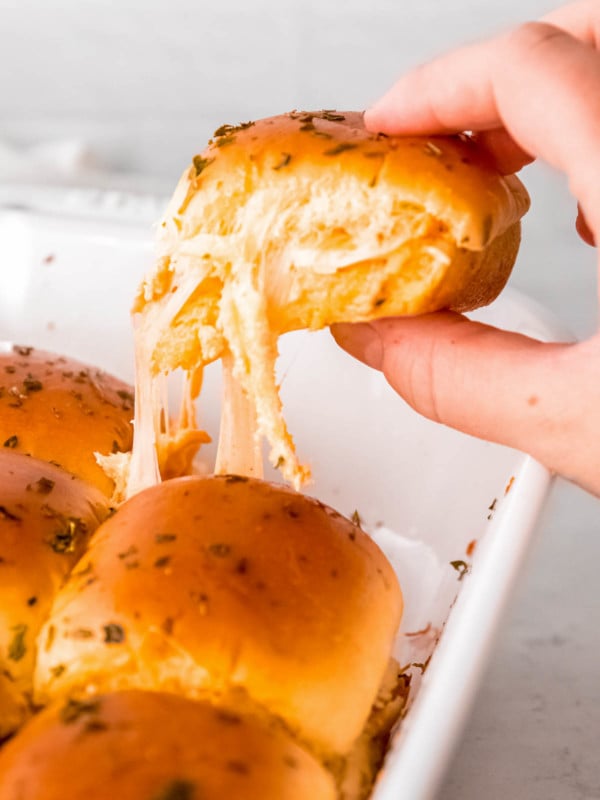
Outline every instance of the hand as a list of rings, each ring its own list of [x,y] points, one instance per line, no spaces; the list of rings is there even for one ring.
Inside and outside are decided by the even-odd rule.
[[[537,157],[565,172],[581,210],[576,227],[588,242],[600,241],[600,3],[588,0],[554,11],[541,22],[526,24],[501,37],[461,49],[425,65],[404,76],[364,115],[367,128],[390,134],[428,134],[473,131],[483,147],[487,149],[501,171],[514,172]],[[429,418],[471,434],[528,452],[550,468],[600,496],[600,334],[577,344],[547,344],[470,321],[457,313],[443,312],[417,317],[335,326],[332,332],[339,344],[358,359],[383,372],[390,384],[411,406]]]

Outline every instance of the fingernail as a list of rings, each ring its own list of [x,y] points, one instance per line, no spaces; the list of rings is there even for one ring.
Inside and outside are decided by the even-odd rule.
[[[379,127],[383,121],[381,112],[382,108],[381,102],[378,101],[364,111],[363,117],[364,123],[366,128],[374,132],[378,132]]]
[[[576,229],[580,237],[588,244],[593,247],[595,247],[595,238],[580,207],[578,205],[578,213],[576,221]]]
[[[331,327],[332,334],[339,345],[351,355],[372,368],[380,370],[383,362],[383,344],[380,336],[376,329],[368,323],[340,323]]]

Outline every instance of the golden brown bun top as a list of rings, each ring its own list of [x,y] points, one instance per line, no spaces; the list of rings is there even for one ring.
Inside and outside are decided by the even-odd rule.
[[[359,527],[319,502],[274,484],[232,476],[175,479],[133,497],[99,529],[88,551],[57,598],[49,621],[42,633],[36,678],[40,699],[88,688],[104,691],[130,687],[166,689],[236,707],[247,705],[281,718],[290,729],[319,752],[347,752],[365,724],[386,668],[403,606],[396,576],[382,552]]]
[[[107,495],[112,494],[113,484],[96,462],[94,452],[107,453],[130,450],[132,442],[133,393],[130,386],[100,370],[61,356],[28,347],[14,346],[10,352],[0,351],[0,447],[56,463],[99,488]]]
[[[274,371],[278,335],[292,330],[448,309],[466,311],[491,302],[507,283],[520,243],[520,219],[528,207],[528,195],[517,177],[500,175],[468,137],[388,137],[366,132],[359,112],[293,112],[218,130],[209,146],[183,174],[158,229],[156,268],[144,280],[135,304],[138,364],[154,375],[180,368],[191,372],[225,355],[256,419],[259,434],[271,443],[270,460],[297,489],[306,483],[310,470],[298,462],[292,438],[285,424]],[[133,491],[151,483],[141,468],[135,444]],[[226,471],[244,471],[244,466],[226,461]],[[149,437],[140,415],[135,431]],[[228,438],[239,439],[239,429]]]
[[[83,551],[91,534],[108,513],[106,498],[100,491],[58,467],[5,449],[0,449],[0,669],[21,690],[30,691],[34,663],[36,637],[49,612],[54,596]]]
[[[111,797],[123,800],[335,800],[336,794],[332,778],[319,764],[283,733],[261,726],[254,721],[176,696],[158,693],[129,691],[95,698],[82,702],[65,701],[39,714],[0,754],[0,800],[105,800]]]
[[[318,111],[314,112],[294,112],[235,126],[224,125],[216,132],[210,145],[184,174],[165,216],[179,218],[183,229],[194,224],[196,202],[204,209],[206,192],[215,192],[215,200],[224,209],[242,201],[257,190],[265,191],[289,181],[292,192],[300,189],[296,182],[317,180],[334,191],[340,177],[353,176],[370,188],[374,196],[394,190],[399,202],[420,206],[448,226],[457,244],[471,250],[481,250],[523,216],[530,204],[527,192],[516,176],[502,176],[471,140],[464,136],[425,137],[392,137],[371,133],[364,128],[363,117],[359,112]],[[215,231],[221,235],[230,233],[231,218],[216,214],[213,220]]]

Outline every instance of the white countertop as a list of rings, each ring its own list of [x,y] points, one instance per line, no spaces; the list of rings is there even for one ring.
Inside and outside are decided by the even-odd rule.
[[[597,752],[600,739],[600,705],[599,676],[600,649],[598,567],[600,560],[600,502],[574,487],[558,481],[539,527],[539,539],[507,617],[463,737],[438,800],[569,800],[597,800],[600,796],[600,765]]]

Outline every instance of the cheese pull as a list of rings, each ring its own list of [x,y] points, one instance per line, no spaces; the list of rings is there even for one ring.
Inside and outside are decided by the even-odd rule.
[[[396,138],[366,132],[359,112],[295,112],[236,126],[223,126],[183,174],[158,229],[156,266],[144,281],[135,304],[138,363],[138,401],[130,494],[156,482],[159,471],[142,453],[157,452],[159,420],[169,416],[165,407],[152,411],[153,385],[161,376],[174,370],[193,371],[219,358],[227,357],[227,391],[218,464],[230,464],[234,445],[251,475],[256,473],[255,449],[263,438],[269,441],[271,461],[297,489],[310,478],[310,470],[300,463],[284,420],[275,373],[278,337],[288,331],[395,315],[411,315],[443,309],[468,310],[491,302],[504,286],[515,260],[520,240],[520,218],[528,209],[528,195],[516,176],[501,176],[468,137]],[[250,411],[234,419],[228,410],[242,402],[236,392],[246,398]]]

